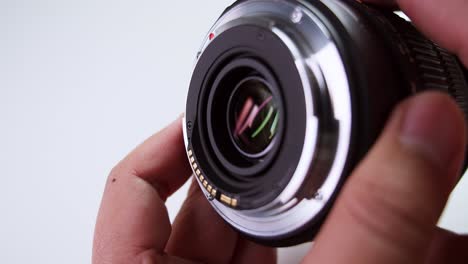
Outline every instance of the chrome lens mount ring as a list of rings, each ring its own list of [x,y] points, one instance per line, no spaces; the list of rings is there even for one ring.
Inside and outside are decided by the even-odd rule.
[[[341,55],[332,36],[314,11],[314,7],[303,1],[283,1],[251,0],[235,4],[222,15],[211,29],[197,57],[197,61],[213,40],[229,29],[243,25],[251,25],[262,28],[275,34],[289,50],[293,58],[302,83],[306,108],[306,132],[299,162],[290,166],[295,169],[292,178],[277,198],[262,207],[246,210],[241,210],[226,205],[223,201],[213,198],[213,191],[206,189],[206,182],[195,177],[214,208],[228,223],[241,232],[268,240],[273,237],[280,237],[295,232],[313,221],[325,211],[329,209],[329,204],[336,195],[337,188],[344,178],[343,174],[350,148],[352,124],[352,107],[349,80]],[[184,132],[186,145],[189,149],[186,124],[184,119]],[[323,124],[333,124],[333,130]],[[305,191],[303,186],[313,186]],[[198,174],[195,167],[194,174]],[[321,178],[320,182],[315,178]]]

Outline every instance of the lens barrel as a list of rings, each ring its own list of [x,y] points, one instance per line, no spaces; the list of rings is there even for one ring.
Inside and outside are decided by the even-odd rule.
[[[347,177],[376,140],[392,110],[400,101],[416,93],[427,90],[438,90],[450,94],[468,118],[468,90],[466,69],[456,57],[423,36],[408,22],[388,10],[383,10],[351,0],[325,0],[321,1],[291,0],[244,0],[236,2],[223,13],[209,32],[197,57],[190,85],[183,127],[188,157],[198,183],[213,207],[226,222],[250,239],[271,246],[289,246],[312,240],[318,231]]]

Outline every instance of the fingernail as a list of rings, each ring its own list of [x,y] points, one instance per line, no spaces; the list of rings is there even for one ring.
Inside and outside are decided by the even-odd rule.
[[[459,126],[460,118],[457,112],[453,110],[453,103],[445,97],[435,93],[431,93],[424,95],[420,95],[414,98],[410,99],[403,115],[402,127],[400,140],[404,145],[429,159],[440,167],[444,167],[451,166],[456,160],[460,148],[457,144],[463,141],[459,139],[461,131],[456,131],[464,128]]]

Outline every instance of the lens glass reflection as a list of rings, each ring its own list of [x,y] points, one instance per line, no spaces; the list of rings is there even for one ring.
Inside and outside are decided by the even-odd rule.
[[[278,127],[279,117],[279,110],[275,99],[272,93],[264,81],[258,78],[251,78],[242,81],[237,87],[232,95],[228,106],[231,137],[234,141],[236,146],[241,153],[251,158],[258,158],[267,154],[273,145]]]

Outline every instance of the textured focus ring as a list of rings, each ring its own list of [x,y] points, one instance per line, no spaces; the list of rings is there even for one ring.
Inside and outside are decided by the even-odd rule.
[[[448,93],[455,101],[464,114],[465,119],[468,124],[468,71],[459,60],[458,58],[446,50],[425,37],[409,22],[390,12],[381,13],[374,9],[368,8],[381,24],[388,28],[391,33],[389,37],[397,49],[400,54],[396,54],[402,61],[400,66],[408,79],[412,84],[412,94],[426,90],[439,90]],[[468,166],[468,148],[467,150],[464,164],[462,172],[464,172]]]
[[[417,31],[412,24],[392,14],[386,16],[398,32],[400,41],[408,50],[407,54],[415,75],[417,83],[414,92],[421,91],[417,89],[429,89],[445,91],[452,96],[465,115],[465,119],[468,120],[468,107],[467,103],[468,95],[468,84],[466,78],[466,70],[455,56],[426,38]]]
[[[468,71],[463,65],[457,57],[438,45],[428,39],[419,32],[411,23],[396,15],[391,11],[384,11],[365,5],[361,5],[363,9],[375,23],[378,31],[382,32],[381,37],[385,39],[393,53],[397,62],[395,66],[399,68],[400,72],[410,84],[411,93],[414,94],[422,91],[431,90],[438,90],[449,94],[463,112],[467,124],[468,122]],[[468,164],[468,148],[467,148],[465,161],[463,171],[464,172]]]

